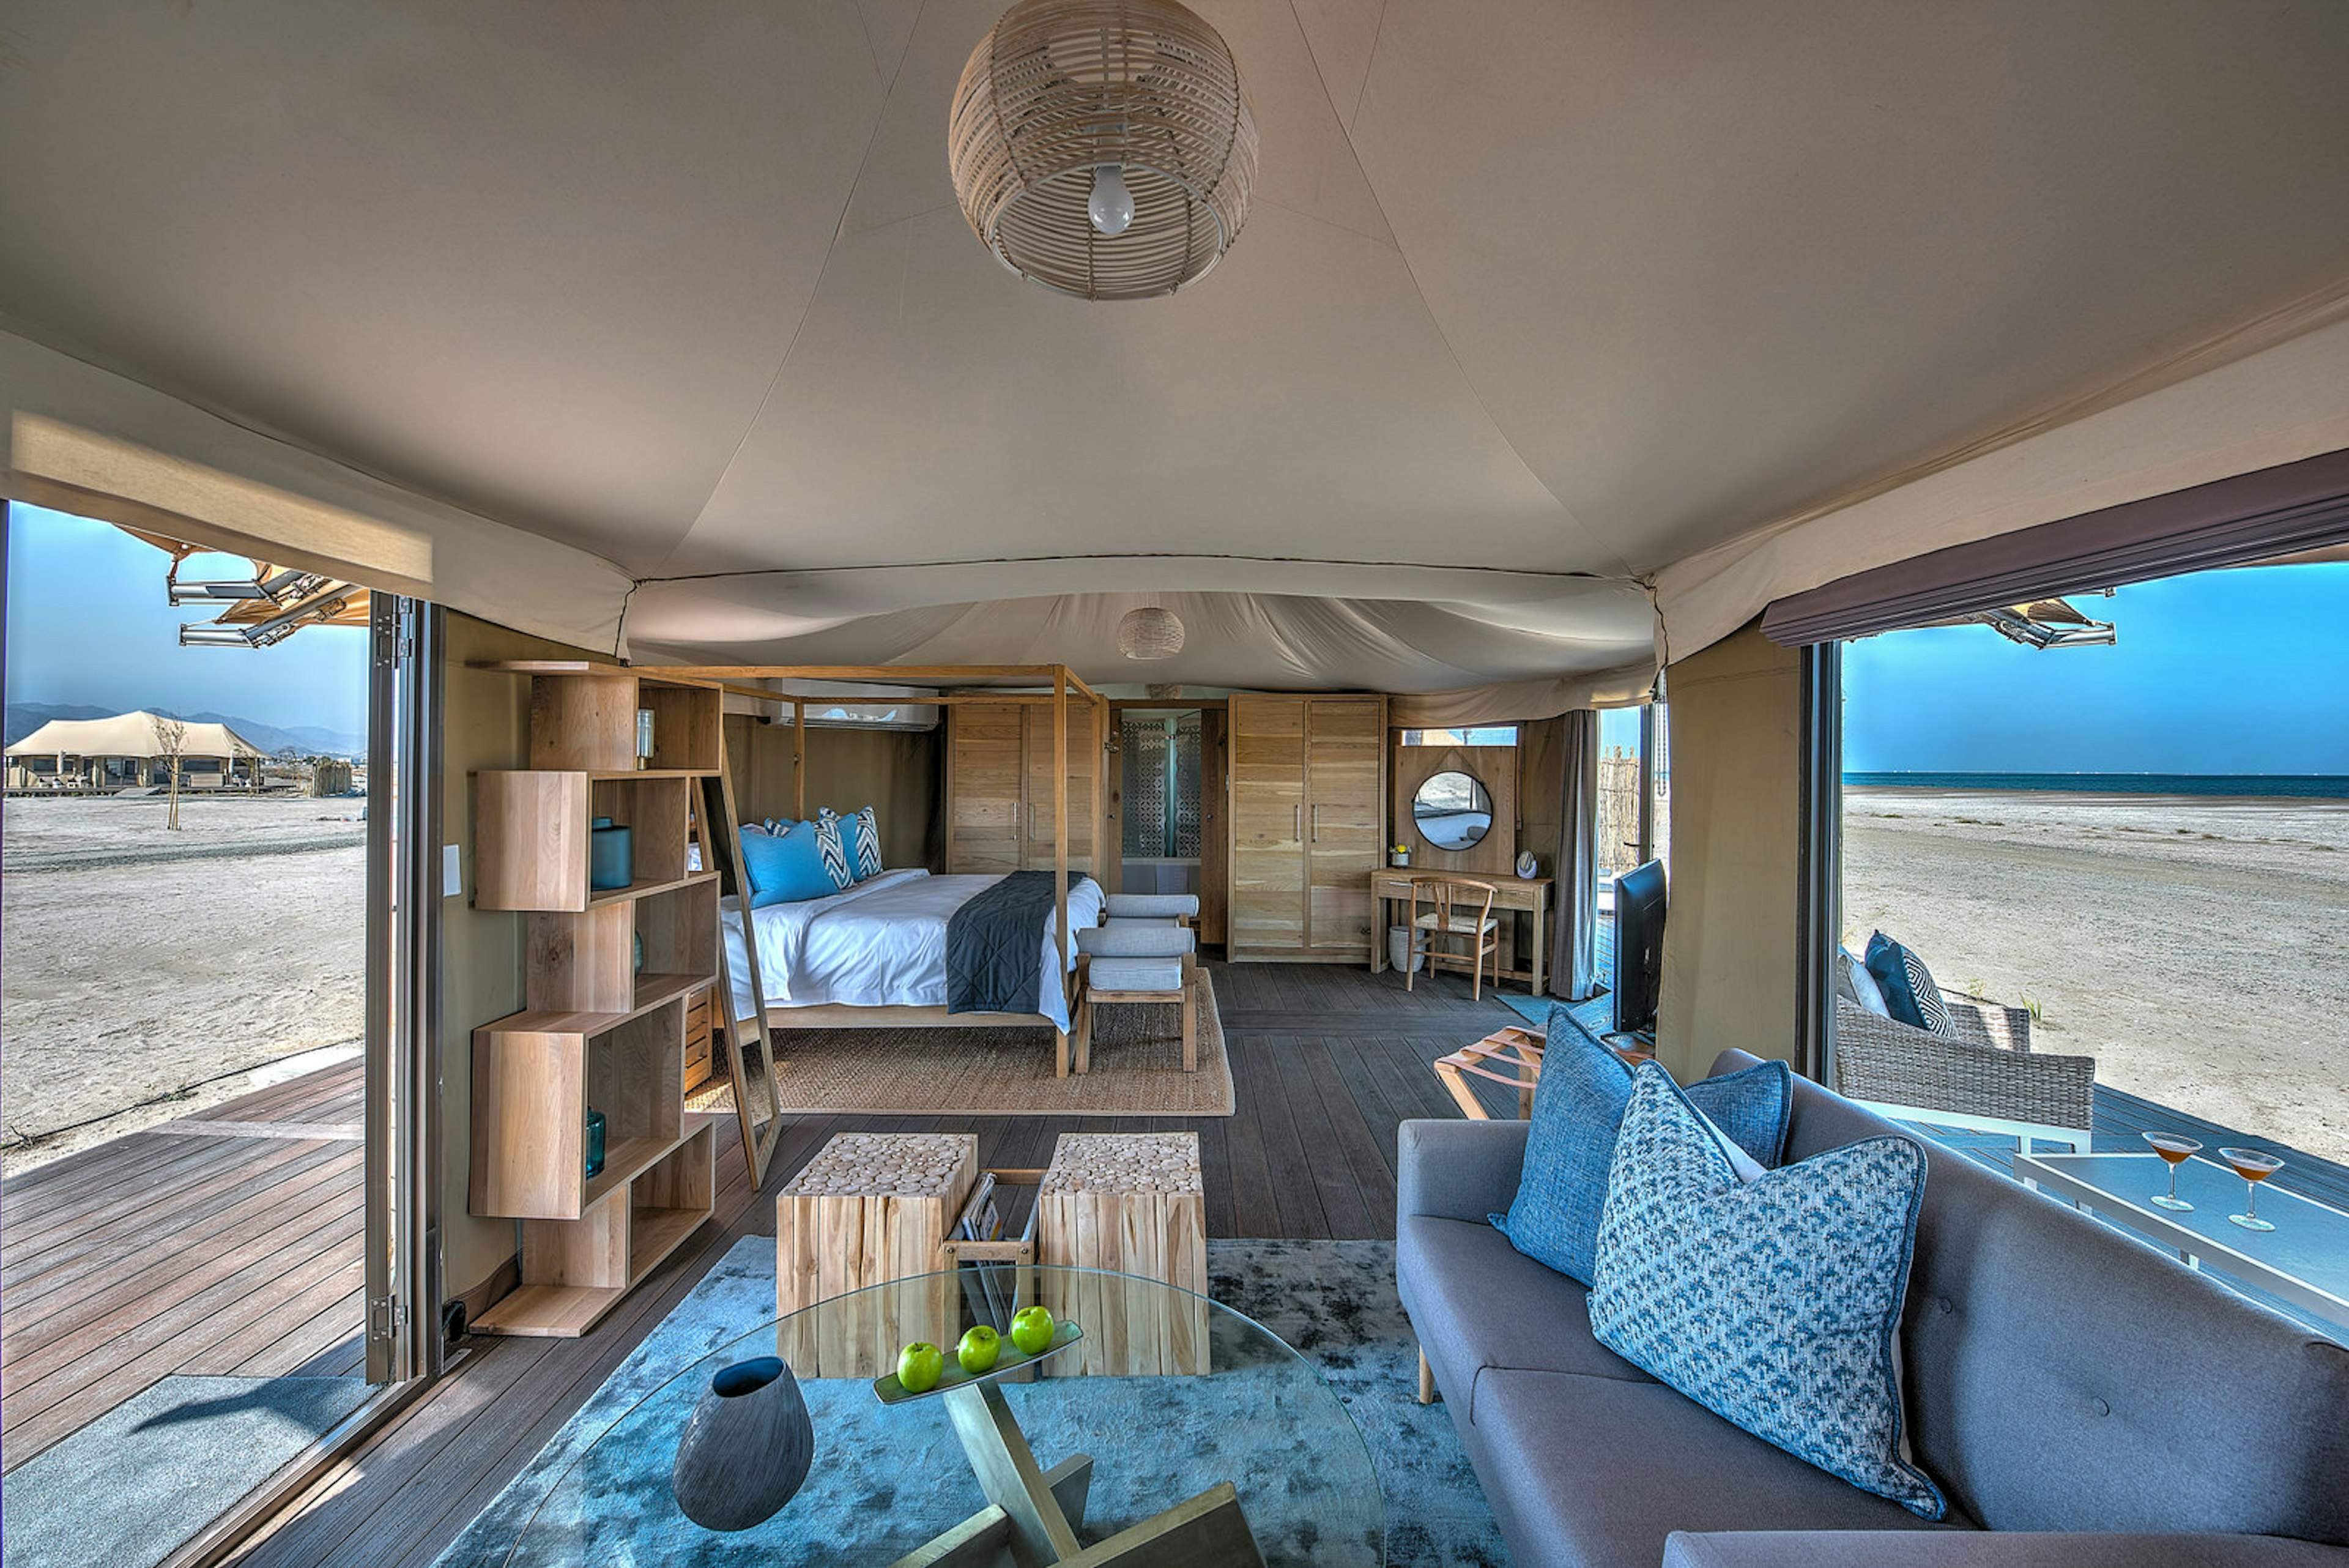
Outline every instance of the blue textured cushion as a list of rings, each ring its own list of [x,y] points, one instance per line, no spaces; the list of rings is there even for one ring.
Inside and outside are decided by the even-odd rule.
[[[1942,1035],[1953,1033],[1939,988],[1920,956],[1878,931],[1870,936],[1864,960],[1865,968],[1877,980],[1889,1015],[1897,1021]]]
[[[1622,1058],[1579,1030],[1559,1006],[1553,1011],[1540,1080],[1536,1092],[1520,1186],[1507,1215],[1491,1217],[1519,1251],[1587,1284],[1593,1281],[1597,1238],[1619,1127],[1632,1095],[1634,1074]],[[1692,1085],[1692,1100],[1727,1136],[1764,1168],[1776,1165],[1783,1152],[1791,1104],[1790,1073],[1784,1063],[1772,1062]]]
[[[816,826],[802,822],[784,834],[746,833],[741,837],[744,868],[751,888],[750,906],[755,909],[780,903],[828,896],[840,890],[828,872],[818,842]]]
[[[1906,1453],[1896,1345],[1927,1169],[1923,1148],[1905,1137],[1869,1137],[1742,1181],[1693,1107],[1660,1065],[1642,1064],[1617,1142],[1588,1308],[1599,1342],[1735,1425],[1806,1461],[1933,1521],[1948,1511],[1940,1490]]]

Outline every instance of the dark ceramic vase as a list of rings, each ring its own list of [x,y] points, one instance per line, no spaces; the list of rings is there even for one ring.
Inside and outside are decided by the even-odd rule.
[[[673,1493],[685,1516],[708,1530],[724,1532],[744,1531],[770,1518],[797,1493],[809,1473],[812,1456],[812,1423],[795,1377],[782,1359],[770,1356],[729,1366],[717,1373],[688,1421],[678,1446],[672,1478]]]

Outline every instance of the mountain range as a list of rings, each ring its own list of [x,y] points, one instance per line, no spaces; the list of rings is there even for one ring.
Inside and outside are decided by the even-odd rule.
[[[264,752],[274,754],[289,750],[301,756],[327,755],[353,758],[362,757],[367,750],[366,737],[312,725],[282,726],[205,710],[174,715],[192,722],[222,722]],[[84,720],[107,718],[142,708],[167,712],[171,711],[145,703],[111,708],[87,705],[27,702],[5,703],[5,743],[13,744],[51,720]]]

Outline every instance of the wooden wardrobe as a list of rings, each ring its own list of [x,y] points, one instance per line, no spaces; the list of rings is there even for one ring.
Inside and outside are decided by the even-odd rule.
[[[1018,869],[1050,869],[1054,864],[1053,711],[1048,703],[961,702],[948,709],[946,871],[955,874],[1004,874]],[[1092,705],[1071,701],[1068,715],[1067,784],[1069,866],[1096,876],[1093,852],[1096,825],[1104,803],[1105,751]]]
[[[1386,699],[1378,695],[1304,696],[1235,695],[1229,699],[1229,953],[1233,959],[1361,962],[1369,951],[1372,917],[1371,876],[1384,861]]]

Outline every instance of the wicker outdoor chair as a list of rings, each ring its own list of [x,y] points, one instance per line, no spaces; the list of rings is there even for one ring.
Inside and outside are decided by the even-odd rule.
[[[1940,1035],[1883,1016],[1839,996],[1836,1002],[1836,1087],[1843,1096],[1898,1118],[2002,1133],[2017,1137],[2021,1152],[2028,1153],[2033,1137],[2068,1144],[2075,1152],[2087,1152],[2093,1118],[2094,1057],[2033,1053],[2028,1010],[1980,1002],[1943,992],[1955,1035]]]

